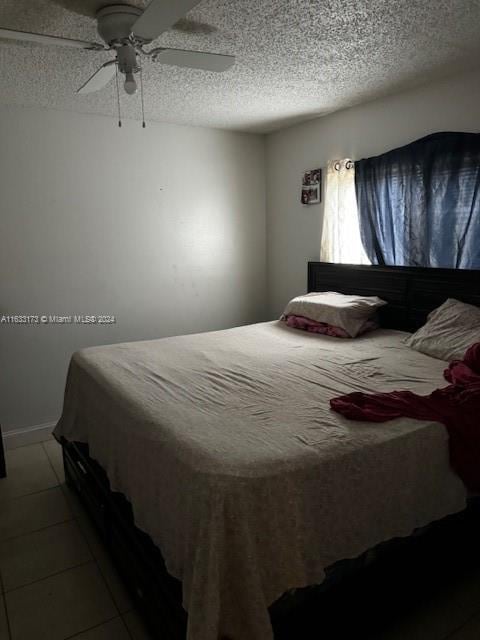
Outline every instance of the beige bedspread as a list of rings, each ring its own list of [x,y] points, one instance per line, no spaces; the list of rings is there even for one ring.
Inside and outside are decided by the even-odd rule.
[[[354,340],[343,340],[305,333],[274,322],[210,333],[85,349],[74,355],[70,366],[63,414],[54,434],[89,444],[91,456],[105,468],[113,488],[131,499],[137,526],[149,533],[163,553],[169,572],[183,582],[183,603],[189,614],[188,640],[216,640],[222,636],[237,640],[267,640],[273,636],[266,608],[287,589],[322,582],[325,568],[340,559],[353,557],[382,541],[410,534],[414,529],[464,508],[466,495],[462,482],[449,469],[447,433],[440,424],[403,419],[381,424],[351,422],[330,411],[328,399],[347,392],[410,389],[425,393],[445,384],[442,378],[444,363],[415,352],[402,344],[403,333],[381,330]]]

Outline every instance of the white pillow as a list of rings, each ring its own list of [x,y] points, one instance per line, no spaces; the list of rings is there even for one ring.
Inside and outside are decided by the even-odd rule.
[[[344,329],[352,337],[356,337],[370,317],[375,314],[378,308],[388,303],[376,296],[371,297],[352,295],[347,295],[334,292],[314,292],[291,299],[284,311],[284,316],[291,315],[296,315]]]
[[[473,343],[480,342],[480,308],[472,305],[466,304],[454,299],[448,299],[442,305],[429,314],[427,322],[416,332],[404,340],[405,344],[420,352],[433,357],[447,361],[462,360],[466,351]]]

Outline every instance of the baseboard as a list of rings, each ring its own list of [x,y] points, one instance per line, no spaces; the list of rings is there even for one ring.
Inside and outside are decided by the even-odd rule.
[[[4,445],[6,450],[14,449],[26,445],[38,443],[49,439],[53,436],[51,434],[57,422],[51,422],[13,430],[3,433],[3,437]]]

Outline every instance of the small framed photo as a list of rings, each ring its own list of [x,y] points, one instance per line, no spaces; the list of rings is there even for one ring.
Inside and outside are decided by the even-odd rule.
[[[316,204],[321,203],[321,193],[322,171],[321,169],[315,169],[304,172],[302,182],[301,199],[301,203],[305,205]]]

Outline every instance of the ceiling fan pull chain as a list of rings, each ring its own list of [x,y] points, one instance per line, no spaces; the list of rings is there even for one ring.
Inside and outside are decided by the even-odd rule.
[[[115,74],[115,78],[116,90],[117,98],[118,120],[118,127],[122,127],[121,115],[120,94],[119,86],[118,73],[118,66],[119,65],[115,64],[116,71]]]
[[[141,65],[140,70],[140,74],[141,94],[141,98],[142,118],[142,128],[146,128],[145,118],[144,99],[144,94],[143,73],[143,68]]]

